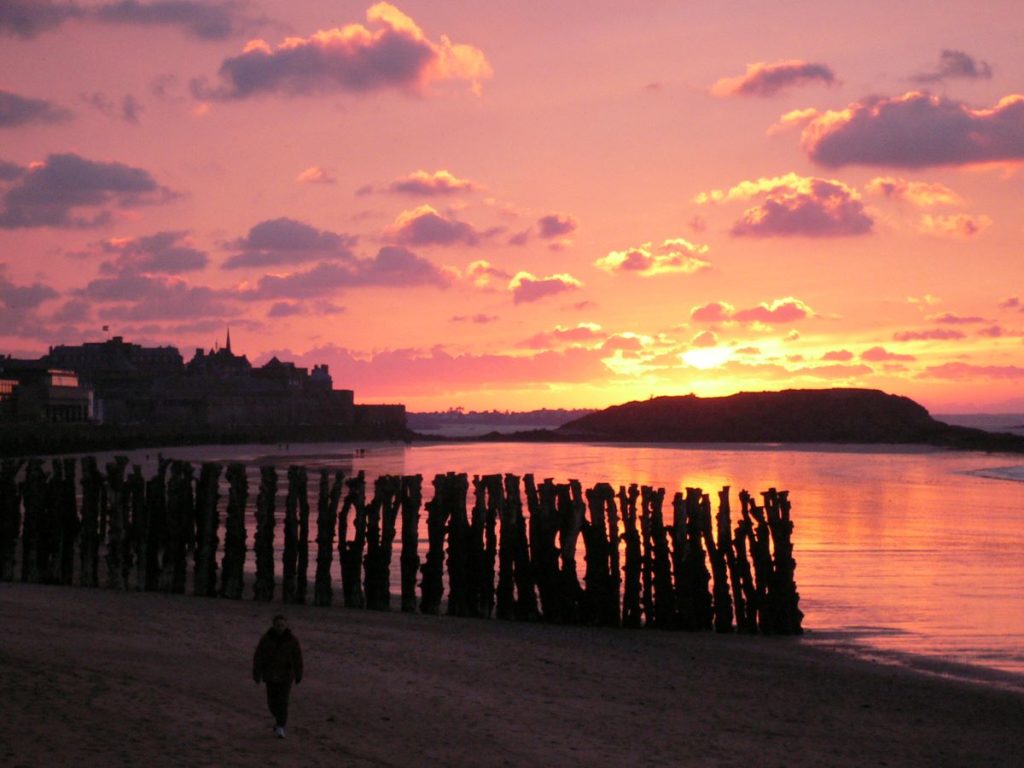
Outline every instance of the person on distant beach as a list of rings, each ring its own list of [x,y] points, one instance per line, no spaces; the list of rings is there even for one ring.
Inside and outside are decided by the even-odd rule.
[[[278,738],[284,738],[288,715],[288,703],[292,683],[301,684],[303,669],[301,649],[298,640],[288,627],[284,615],[276,615],[273,619],[272,626],[261,638],[255,651],[253,663],[253,678],[256,683],[265,682],[268,707],[275,720],[274,731]]]

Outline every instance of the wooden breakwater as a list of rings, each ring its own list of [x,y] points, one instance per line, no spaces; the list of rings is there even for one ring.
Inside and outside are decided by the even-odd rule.
[[[160,459],[155,476],[147,479],[122,456],[100,468],[91,456],[77,462],[71,459],[10,459],[0,460],[0,580],[170,592],[240,600],[246,591],[249,538],[247,512],[253,515],[251,597],[260,602],[306,603],[310,598],[310,533],[314,533],[313,604],[331,606],[339,585],[344,606],[387,611],[391,606],[391,566],[398,537],[401,611],[457,616],[741,633],[799,634],[802,630],[793,554],[791,506],[787,491],[739,492],[739,513],[734,527],[728,486],[719,491],[715,515],[709,495],[694,487],[672,495],[670,522],[663,488],[599,483],[585,490],[577,480],[562,483],[511,474],[474,476],[451,472],[434,476],[431,500],[423,501],[423,476],[382,475],[369,485],[363,472],[347,478],[342,472],[320,469],[316,495],[316,519],[312,521],[307,468],[293,464],[286,472],[283,510],[279,509],[279,470],[262,465],[253,505],[245,465],[212,463],[202,463],[197,477],[191,462]],[[421,561],[420,522],[424,514],[427,536]],[[335,583],[333,563],[336,546],[341,584]],[[223,489],[228,495],[221,519]]]

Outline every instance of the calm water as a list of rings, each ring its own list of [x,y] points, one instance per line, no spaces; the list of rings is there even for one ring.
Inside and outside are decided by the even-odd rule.
[[[430,498],[433,474],[446,471],[534,473],[537,478],[580,479],[585,487],[604,480],[616,486],[633,482],[664,487],[671,492],[695,485],[712,494],[724,485],[731,485],[733,510],[739,510],[737,492],[744,488],[755,493],[773,487],[790,490],[795,524],[796,575],[809,636],[876,652],[891,660],[910,653],[912,660],[964,663],[985,669],[1024,672],[1024,458],[922,449],[746,446],[723,449],[719,446],[557,445],[507,443],[414,446],[368,445],[365,454],[353,456],[351,446],[318,445],[217,447],[166,449],[165,455],[200,460],[272,461],[283,468],[290,463],[363,469],[370,478],[383,473],[423,474],[425,497]],[[249,503],[254,503],[257,479],[254,474]],[[284,496],[285,479],[281,476],[279,495]],[[142,451],[132,459],[145,460]]]

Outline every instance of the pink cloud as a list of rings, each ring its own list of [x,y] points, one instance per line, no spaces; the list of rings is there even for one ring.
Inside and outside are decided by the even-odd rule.
[[[205,268],[209,260],[206,253],[194,247],[188,233],[184,231],[168,231],[137,238],[114,238],[101,241],[95,249],[98,254],[114,257],[100,265],[100,272],[107,275],[127,272],[153,274],[180,274]]]
[[[900,342],[923,340],[952,340],[965,338],[965,334],[954,329],[929,329],[922,331],[912,331],[898,332],[894,334],[893,339]]]
[[[554,330],[535,334],[516,345],[523,348],[538,349],[549,349],[556,346],[572,344],[583,344],[603,341],[607,338],[607,334],[601,330],[599,325],[591,323],[581,323],[574,327],[557,326]]]
[[[494,231],[480,232],[470,224],[445,216],[429,205],[423,205],[412,210],[402,212],[388,229],[386,234],[396,242],[414,246],[437,245],[443,246],[458,245],[476,246],[484,238],[494,234]]]
[[[876,346],[866,350],[860,354],[861,360],[871,362],[909,361],[913,361],[916,359],[913,355],[893,353],[886,350],[880,346]]]
[[[877,177],[868,182],[864,189],[869,193],[904,202],[920,208],[942,205],[964,205],[964,200],[947,186],[936,182],[910,181],[901,178],[889,177]]]
[[[306,223],[287,217],[281,217],[260,222],[252,227],[247,235],[225,244],[227,249],[236,252],[222,263],[226,269],[291,265],[324,260],[352,261],[355,257],[351,249],[358,242],[355,236],[320,230]]]
[[[621,251],[614,251],[594,262],[595,267],[611,273],[632,273],[647,277],[668,274],[692,274],[710,267],[710,263],[696,255],[705,254],[709,249],[707,245],[696,244],[681,238],[665,240],[659,247],[647,242],[640,246]]]
[[[829,67],[823,64],[805,62],[800,60],[786,60],[769,63],[761,62],[747,65],[746,71],[743,75],[719,80],[712,86],[711,93],[717,96],[752,96],[765,97],[772,96],[785,89],[817,82],[832,86],[836,81],[835,75]]]
[[[64,122],[70,119],[72,115],[70,111],[47,100],[24,96],[0,89],[0,128],[12,128],[34,123],[55,123]]]
[[[72,153],[49,155],[45,161],[32,164],[3,195],[0,211],[0,229],[47,227],[74,228],[99,227],[112,220],[113,210],[165,203],[178,197],[177,193],[157,183],[148,171],[116,162],[92,161]]]
[[[289,37],[275,49],[263,40],[250,41],[240,55],[224,60],[219,70],[220,84],[210,87],[203,78],[191,81],[194,95],[203,100],[235,100],[263,94],[308,95],[345,91],[357,93],[392,88],[421,93],[431,82],[460,81],[469,83],[474,90],[479,90],[481,82],[491,76],[492,71],[482,51],[470,45],[455,44],[443,35],[437,43],[428,39],[412,19],[387,2],[379,2],[368,9],[366,16],[371,27],[355,24],[319,31],[307,38]]]
[[[846,362],[852,360],[854,356],[853,353],[847,350],[834,350],[826,353],[821,357],[825,361],[829,361]]]
[[[512,273],[498,267],[485,260],[478,260],[470,263],[466,270],[466,276],[478,288],[488,288],[498,281],[505,281],[509,280],[513,277]]]
[[[958,362],[954,362],[926,368],[917,375],[921,378],[933,378],[949,380],[998,379],[1002,380],[1011,379],[1024,379],[1024,367],[1018,366],[982,366]]]
[[[926,214],[922,215],[919,228],[922,233],[940,237],[950,237],[962,239],[967,239],[975,236],[991,226],[992,218],[982,214],[962,214],[938,215]]]
[[[550,214],[540,218],[537,223],[538,235],[544,239],[551,239],[568,235],[577,229],[578,225],[577,221],[571,216],[558,214]]]
[[[468,179],[461,179],[452,173],[443,169],[432,173],[425,171],[415,171],[404,178],[395,180],[388,185],[387,191],[405,195],[418,195],[422,197],[435,197],[441,195],[450,195],[459,192],[470,192],[476,189],[476,185]]]
[[[793,370],[792,374],[824,379],[849,379],[871,374],[875,371],[868,366],[861,364],[857,365],[836,365],[801,367]]]
[[[942,81],[948,79],[992,79],[992,68],[987,62],[976,60],[971,56],[963,51],[945,49],[941,51],[939,63],[935,70],[916,75],[913,79],[918,82],[930,83]]]
[[[948,312],[929,316],[925,319],[932,322],[943,324],[963,325],[964,324],[978,324],[988,322],[985,318],[978,316],[963,316]]]
[[[300,173],[296,178],[296,182],[300,183],[332,185],[336,183],[336,177],[328,170],[318,166],[311,166]]]
[[[760,204],[745,211],[741,219],[734,224],[730,231],[732,235],[754,237],[785,237],[794,236],[817,237],[836,237],[862,235],[871,233],[874,221],[866,211],[857,192],[840,182],[821,179],[809,179],[807,184],[796,186],[780,186],[766,193]]]
[[[690,343],[693,347],[700,348],[710,348],[718,345],[718,337],[713,331],[702,331],[693,338]]]
[[[774,300],[771,304],[762,303],[752,308],[737,310],[731,305],[725,302],[713,302],[693,308],[691,312],[691,320],[704,323],[723,323],[727,322],[748,323],[760,323],[766,325],[793,323],[814,316],[813,310],[801,301],[792,297]]]
[[[853,103],[843,110],[820,113],[805,126],[801,139],[802,148],[814,162],[831,167],[853,164],[915,168],[1024,159],[1024,95],[1008,95],[990,109],[976,109],[949,98],[917,92],[908,92],[902,96],[890,98],[874,97]]]
[[[538,277],[526,271],[520,271],[511,280],[508,286],[513,295],[513,300],[516,304],[536,301],[556,294],[579,289],[583,284],[569,274],[558,274],[542,277]]]

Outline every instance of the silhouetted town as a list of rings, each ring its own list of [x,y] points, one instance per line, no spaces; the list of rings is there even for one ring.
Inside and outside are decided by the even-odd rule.
[[[249,428],[312,426],[400,432],[405,428],[405,405],[355,404],[352,389],[335,389],[327,365],[315,365],[312,370],[273,358],[262,366],[254,367],[245,355],[233,352],[229,329],[224,344],[205,350],[198,347],[188,363],[174,346],[145,347],[114,336],[106,341],[50,347],[49,353],[35,360],[0,356],[0,424],[11,426],[82,424],[181,428],[222,431]]]

